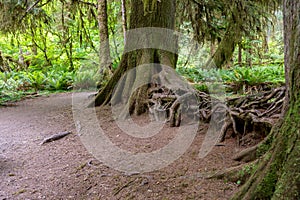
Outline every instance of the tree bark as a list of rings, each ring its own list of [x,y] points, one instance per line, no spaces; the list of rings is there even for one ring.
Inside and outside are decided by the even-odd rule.
[[[136,67],[154,63],[158,63],[175,68],[177,60],[177,56],[174,54],[161,49],[155,49],[147,47],[154,43],[160,42],[164,42],[168,45],[169,41],[156,41],[157,38],[153,37],[151,33],[140,34],[133,38],[128,32],[126,35],[125,53],[123,54],[118,68],[108,83],[97,95],[94,102],[91,102],[89,106],[101,106],[109,103],[112,98],[113,90],[115,89],[113,100],[113,104],[117,104],[121,101],[127,101],[128,107],[131,114],[133,113],[138,115],[146,111],[146,107],[147,91],[150,86],[150,84],[141,87],[135,91],[132,91],[139,83],[145,81],[151,82],[153,72],[146,67],[142,67],[136,68]],[[152,1],[132,0],[130,20],[129,24],[130,28],[129,31],[140,28],[151,27],[164,28],[174,30],[175,22],[175,17],[176,1],[171,0],[157,1]],[[146,47],[132,51],[129,49],[136,44],[141,44],[139,43],[145,44]],[[133,69],[133,73],[121,80],[122,75],[129,71]],[[174,46],[173,41],[170,37],[170,45]],[[154,72],[159,74],[159,71]],[[157,5],[153,5],[154,2]]]
[[[107,75],[111,73],[111,63],[112,65],[110,53],[109,38],[108,27],[107,8],[107,0],[98,0],[98,24],[99,28],[100,44],[99,54],[100,62],[100,68],[99,72],[102,76],[106,77]]]
[[[300,49],[300,12],[300,1],[288,0],[284,0],[284,14],[285,54],[285,65],[287,74],[287,102],[286,106],[287,110],[285,113],[284,118],[277,127],[272,130],[268,141],[272,141],[270,149],[267,152],[262,158],[255,172],[236,195],[232,199],[300,199],[300,126]]]
[[[211,68],[215,67],[220,69],[228,63],[232,57],[235,49],[235,46],[240,42],[241,38],[241,34],[239,29],[239,25],[235,24],[235,22],[232,22],[229,26],[217,49],[212,58],[207,64],[207,68]]]
[[[252,53],[253,55],[253,51],[252,47],[248,47],[247,50],[247,59],[246,57],[247,65],[248,67],[252,68],[252,55],[253,57]],[[251,44],[251,41],[250,42]]]
[[[242,36],[243,23],[247,22],[248,21],[244,18],[247,13],[245,13],[241,2],[235,2],[235,4],[232,12],[232,16],[224,36],[219,44],[217,49],[211,59],[207,62],[206,67],[210,68],[214,68],[215,67],[220,69],[224,66],[229,63],[229,62],[232,58],[236,45],[241,42]]]
[[[122,24],[124,39],[124,44],[126,44],[126,40],[127,24],[127,13],[126,4],[126,0],[121,0],[122,12]]]
[[[211,56],[215,54],[216,50],[216,42],[213,38],[210,42],[210,54]]]
[[[240,42],[238,45],[238,65],[241,66],[242,66],[242,45]]]

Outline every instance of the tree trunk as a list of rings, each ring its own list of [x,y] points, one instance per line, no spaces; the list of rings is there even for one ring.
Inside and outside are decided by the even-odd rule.
[[[252,57],[253,51],[252,47],[248,47],[247,50],[247,58],[246,59],[248,67],[252,68]],[[251,45],[251,40],[250,43]]]
[[[207,65],[209,68],[213,67],[213,65],[217,68],[221,68],[229,62],[233,55],[234,50],[237,43],[240,42],[241,36],[239,29],[239,26],[233,23],[232,23],[228,28],[217,49],[212,58]]]
[[[242,11],[244,11],[242,4],[240,2],[236,2],[234,6],[235,6],[232,12],[232,18],[226,30],[226,32],[221,41],[217,49],[211,59],[207,62],[206,67],[211,68],[215,67],[220,69],[224,66],[229,63],[232,58],[236,45],[241,42],[242,36],[243,23],[247,22],[247,19],[246,21],[244,16],[248,14]]]
[[[215,54],[216,50],[216,43],[215,39],[212,39],[210,45],[210,54],[211,56]]]
[[[146,32],[143,34],[134,34],[135,29],[149,27],[153,27],[164,28],[174,30],[175,20],[176,1],[171,0],[157,1],[152,1],[132,0],[130,20],[130,29],[126,35],[125,53],[123,54],[118,68],[108,83],[97,95],[94,102],[90,103],[90,106],[99,106],[104,105],[110,102],[114,89],[113,104],[117,104],[122,101],[126,101],[128,105],[127,106],[131,114],[140,114],[146,111],[146,107],[147,91],[151,84],[148,84],[138,88],[137,90],[133,91],[141,82],[151,82],[153,72],[143,65],[154,63],[158,63],[175,68],[177,60],[176,54],[159,49],[150,48],[153,44],[164,43],[167,45],[174,46],[174,40],[170,34],[169,40],[156,41],[158,37],[154,37],[151,32]],[[124,78],[120,79],[128,71],[134,72]],[[139,49],[130,49],[136,45],[137,46],[145,45]],[[159,68],[155,68],[156,72],[153,73],[159,73]],[[131,30],[133,33],[129,34]]]
[[[242,66],[242,45],[240,42],[238,45],[238,65],[241,66]]]
[[[100,61],[100,68],[99,72],[104,78],[111,73],[111,63],[112,65],[110,53],[109,38],[108,28],[107,9],[107,0],[98,0],[98,23],[99,27],[100,45],[99,53]]]
[[[122,12],[122,25],[124,37],[124,44],[126,44],[126,39],[127,23],[127,13],[126,4],[126,0],[121,0]]]
[[[267,152],[262,158],[255,173],[250,178],[241,189],[232,199],[300,199],[300,126],[300,49],[300,12],[300,1],[288,0],[284,0],[284,12],[285,34],[285,64],[287,71],[287,101],[287,110],[281,123],[278,125],[279,127],[273,129],[269,137],[269,141],[272,141],[270,149]]]

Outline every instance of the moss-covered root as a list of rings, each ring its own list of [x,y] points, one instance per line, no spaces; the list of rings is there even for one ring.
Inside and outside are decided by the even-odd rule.
[[[300,139],[300,122],[299,118],[292,117],[295,113],[291,112],[291,109],[280,129],[274,136],[275,139],[270,150],[266,153],[258,164],[257,170],[252,175],[248,181],[242,187],[240,191],[232,198],[233,200],[271,199],[300,199]]]
[[[238,182],[241,184],[245,183],[246,180],[248,180],[252,173],[252,172],[256,170],[257,166],[258,160],[256,160],[250,163],[246,163],[235,167],[233,167],[220,171],[213,175],[208,178],[224,179],[228,181],[237,183]]]

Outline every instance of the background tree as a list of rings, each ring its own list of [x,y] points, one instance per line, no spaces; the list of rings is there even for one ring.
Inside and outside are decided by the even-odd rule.
[[[110,54],[109,37],[108,26],[107,7],[107,1],[105,0],[98,0],[98,19],[99,27],[100,43],[99,54],[100,52],[99,58],[100,56],[100,73],[103,77],[105,80],[105,77],[111,73],[112,65],[111,57]]]
[[[299,28],[300,21],[300,1],[284,0],[283,10],[284,16],[285,51],[285,63],[287,79],[286,78],[287,94],[287,109],[285,113],[284,118],[278,126],[273,128],[271,133],[265,142],[260,146],[260,150],[269,149],[262,157],[254,173],[241,189],[232,199],[300,199],[300,139],[300,88],[300,26]]]
[[[191,0],[182,3],[186,5],[186,12],[187,18],[191,21],[196,40],[200,43],[210,42],[212,50],[212,59],[205,65],[214,67],[221,68],[227,64],[232,58],[236,45],[240,43],[242,39],[254,34],[262,34],[270,21],[271,17],[278,8],[279,2],[278,0],[259,1],[254,0],[248,1],[232,1],[230,2],[221,0],[215,1],[203,1]],[[216,51],[214,51],[216,42],[218,42]]]
[[[122,24],[124,39],[124,44],[126,43],[126,39],[127,23],[127,11],[126,4],[126,0],[121,0],[122,12]]]

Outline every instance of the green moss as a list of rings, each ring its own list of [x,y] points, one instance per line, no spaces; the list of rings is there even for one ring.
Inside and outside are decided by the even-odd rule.
[[[289,137],[286,154],[286,159],[284,160],[283,167],[283,173],[281,174],[276,186],[276,190],[274,194],[275,199],[282,199],[283,196],[287,199],[300,199],[300,186],[299,182],[300,178],[300,167],[299,169],[300,161],[300,144],[299,140],[300,132],[298,129],[293,136]]]
[[[247,165],[242,168],[244,169],[242,169],[238,172],[238,176],[240,177],[243,182],[244,182],[243,179],[243,177],[247,176],[245,177],[247,177],[252,174],[256,171],[258,166],[257,163],[253,163],[248,165]]]
[[[272,150],[265,154],[264,159],[270,160],[268,161],[271,162],[270,166],[269,166],[266,174],[263,178],[262,180],[257,187],[256,191],[255,192],[257,199],[271,199],[271,197],[273,197],[275,191],[278,186],[277,185],[283,169],[284,162],[286,158],[286,153],[288,138],[286,137],[282,137],[283,135],[281,134],[276,136],[277,138],[275,144],[276,142],[276,148],[272,149]],[[287,131],[283,131],[287,126],[288,128],[290,124],[284,123],[281,130],[280,131],[286,133],[292,130]]]
[[[275,191],[276,185],[278,179],[277,170],[275,166],[272,166],[271,170],[269,171],[263,179],[263,180],[257,187],[256,194],[258,195],[257,198],[258,199],[271,199]]]
[[[271,148],[273,140],[272,133],[270,133],[270,137],[269,135],[265,142],[258,146],[256,154],[257,154],[257,157],[260,157],[267,153],[270,148]]]

